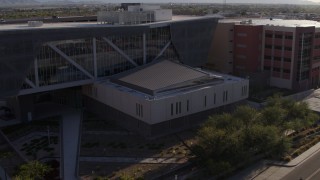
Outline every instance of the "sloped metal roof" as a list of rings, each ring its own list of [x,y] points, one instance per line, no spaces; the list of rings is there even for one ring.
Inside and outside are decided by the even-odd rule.
[[[142,69],[126,74],[123,76],[118,77],[115,81],[120,84],[127,86],[127,87],[139,90],[145,90],[152,94],[155,91],[161,90],[167,87],[171,87],[175,85],[204,78],[209,76],[209,74],[191,68],[168,60],[164,60],[154,64],[152,64]]]

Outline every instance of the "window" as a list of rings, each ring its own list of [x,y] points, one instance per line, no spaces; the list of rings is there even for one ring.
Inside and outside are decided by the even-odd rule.
[[[237,36],[242,37],[246,37],[247,35],[247,33],[237,33]]]
[[[292,40],[293,38],[293,36],[291,35],[285,35],[285,39]]]
[[[315,37],[316,39],[320,38],[320,33],[316,34],[315,33]]]
[[[272,49],[272,45],[266,44],[265,47],[267,49]]]
[[[283,73],[288,73],[289,74],[290,73],[290,69],[283,69]]]
[[[176,102],[176,114],[178,114],[178,102]]]
[[[189,112],[189,100],[187,100],[187,112]]]
[[[320,45],[316,45],[315,47],[314,45],[314,49],[320,49]]]
[[[240,59],[245,59],[248,58],[244,55],[237,55],[236,57]]]
[[[136,113],[137,117],[139,113],[138,110],[138,104],[136,102]]]
[[[264,66],[264,70],[269,70],[267,71],[271,70],[271,67],[270,66]]]
[[[225,91],[223,91],[223,102],[225,102]]]
[[[181,108],[182,105],[181,100],[180,102],[176,102],[175,105],[175,114],[181,114],[182,110],[182,106]],[[171,103],[171,116],[175,115],[174,114],[174,103]],[[188,110],[188,107],[187,108]]]
[[[267,38],[272,38],[274,36],[272,34],[268,33],[266,33],[265,36]]]
[[[283,36],[281,35],[276,34],[275,37],[275,38],[280,39],[282,39]]]
[[[264,59],[269,59],[270,61],[271,57],[272,56],[267,55],[266,56],[265,54]]]
[[[241,94],[242,96],[246,96],[247,94],[247,86],[242,86],[242,90]]]
[[[140,104],[136,103],[136,115],[140,117],[143,117],[143,106]]]
[[[274,61],[281,61],[281,57],[274,57]]]
[[[305,71],[300,74],[300,72],[297,73],[296,81],[297,80],[298,81],[302,80],[309,79],[309,72],[310,74],[309,70],[307,71]]]
[[[208,106],[207,105],[207,96],[204,96],[204,107]]]
[[[280,50],[282,50],[282,46],[275,46],[275,49]]]
[[[285,51],[292,51],[292,47],[285,47],[285,49],[284,47]]]
[[[214,93],[214,104],[216,104],[216,93]]]
[[[315,61],[320,61],[320,56],[316,56],[312,59]]]
[[[223,91],[223,102],[227,102],[228,100],[228,91]]]
[[[278,72],[280,72],[280,68],[275,68],[274,66],[273,71]]]
[[[284,58],[284,62],[291,62],[291,58]]]
[[[248,46],[244,44],[237,44],[237,47],[242,48],[246,48]]]

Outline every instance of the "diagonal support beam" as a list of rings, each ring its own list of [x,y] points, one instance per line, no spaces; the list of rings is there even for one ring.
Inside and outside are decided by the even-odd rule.
[[[97,62],[97,53],[96,42],[96,38],[94,37],[92,41],[93,43],[93,57],[94,71],[94,77],[97,78],[98,76],[98,74],[97,65],[98,67]]]
[[[86,70],[80,65],[73,60],[63,52],[54,45],[50,43],[47,45],[56,52],[66,60],[73,65],[79,70],[92,79],[94,79],[94,76],[93,76]]]
[[[160,56],[162,56],[166,49],[170,46],[171,42],[172,41],[169,41],[160,52],[157,56],[157,57],[154,58],[153,61],[157,60]]]
[[[146,40],[146,33],[143,33],[143,64],[146,64],[147,58],[147,50],[146,45],[147,47]]]
[[[34,71],[35,75],[35,83],[37,84],[35,84],[38,88],[39,86],[39,75],[38,64],[38,60],[36,57],[34,61],[34,65],[35,73]]]
[[[135,66],[137,66],[139,65],[135,62],[126,54],[112,42],[108,39],[104,37],[101,38],[105,41],[113,48],[119,53],[126,59]]]
[[[32,87],[32,88],[36,88],[36,86],[32,81],[27,78],[25,79],[25,83]]]

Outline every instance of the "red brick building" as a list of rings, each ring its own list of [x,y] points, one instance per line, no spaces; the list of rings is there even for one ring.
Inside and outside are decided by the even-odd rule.
[[[235,20],[221,20],[219,24],[229,23],[234,22],[233,31],[233,74],[248,77],[272,86],[300,91],[312,88],[317,88],[320,84],[319,79],[320,73],[319,69],[320,65],[320,23],[315,21],[299,20],[285,20],[256,19],[247,21]],[[224,62],[223,58],[218,59],[212,58],[208,61],[213,65],[216,61],[220,64]],[[225,32],[216,32],[215,37],[219,34]]]

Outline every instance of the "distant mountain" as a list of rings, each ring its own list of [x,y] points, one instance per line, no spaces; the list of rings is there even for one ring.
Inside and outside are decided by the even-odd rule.
[[[3,5],[11,5],[26,4],[32,4],[39,3],[35,0],[0,0],[0,7]]]
[[[77,3],[81,1],[73,0],[0,0],[0,7],[3,6],[7,6],[24,5],[29,5],[42,4],[68,4]],[[85,0],[84,0],[84,2],[88,2]]]
[[[111,3],[119,3],[119,2],[119,0],[0,0],[0,7],[3,6],[13,5],[34,4],[63,4],[82,3],[90,2]],[[241,3],[266,4],[319,4],[320,0],[227,0],[227,4],[239,3],[243,4]],[[137,0],[122,0],[121,2],[127,2],[127,3],[131,2],[152,3],[160,3],[158,2],[165,3],[222,3],[225,1],[223,0]]]

